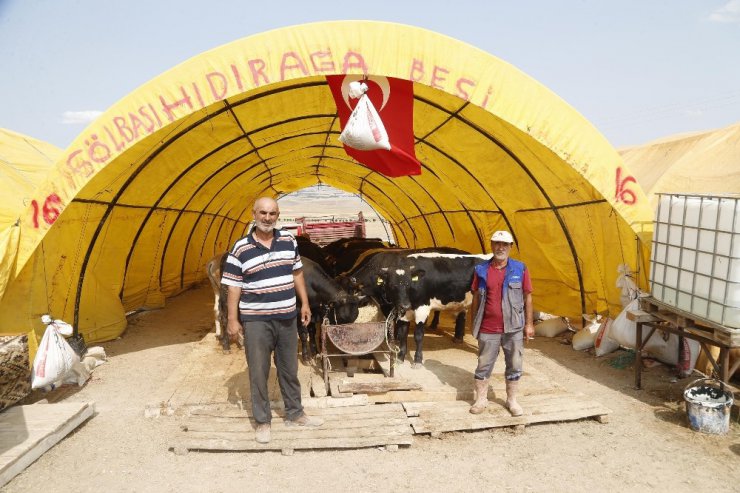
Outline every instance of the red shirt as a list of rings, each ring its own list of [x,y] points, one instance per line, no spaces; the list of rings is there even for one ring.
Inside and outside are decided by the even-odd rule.
[[[499,269],[495,267],[491,261],[487,274],[486,288],[487,290],[485,309],[480,329],[481,333],[504,333],[504,324],[502,306],[502,294],[503,284],[505,277],[505,268]],[[525,296],[532,292],[531,282],[528,269],[524,269],[522,288]],[[478,288],[478,276],[476,275],[473,280],[471,288],[474,293]]]

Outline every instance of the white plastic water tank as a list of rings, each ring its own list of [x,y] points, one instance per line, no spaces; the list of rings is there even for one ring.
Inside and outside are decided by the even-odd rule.
[[[676,194],[661,194],[654,226],[650,282],[652,296],[662,302],[697,316],[728,327],[740,328],[740,194],[719,196]]]

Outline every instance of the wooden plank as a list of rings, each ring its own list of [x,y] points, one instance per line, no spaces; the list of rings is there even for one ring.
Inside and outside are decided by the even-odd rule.
[[[637,322],[654,322],[660,320],[659,318],[651,314],[641,310],[631,310],[627,312],[627,318],[632,321]]]
[[[22,426],[27,433],[12,432],[0,438],[0,488],[7,483],[52,447],[94,414],[95,404],[91,402],[78,403],[40,404],[25,406],[14,406],[4,411],[0,416],[0,428],[4,431],[18,430]],[[4,438],[10,439],[7,443]],[[22,441],[17,440],[24,437]]]
[[[332,397],[319,397],[303,399],[302,404],[305,409],[311,409],[337,407],[368,406],[369,402],[367,394],[353,394],[351,397],[339,399],[335,399]]]
[[[246,409],[251,409],[251,406],[242,406],[241,404],[218,403],[214,404],[190,405],[179,406],[176,413],[167,411],[163,412],[158,409],[145,409],[145,417],[157,417],[163,415],[169,415],[176,414],[180,416],[219,415],[230,414],[234,417],[241,417],[246,415]],[[367,394],[355,394],[350,397],[345,399],[335,399],[331,397],[310,397],[302,399],[303,408],[308,410],[311,415],[311,409],[320,409],[338,407],[347,407],[368,406],[369,403]],[[277,402],[271,402],[271,407],[274,416],[279,416],[284,409],[284,404],[281,400]]]
[[[353,415],[361,417],[364,416],[371,416],[379,413],[388,412],[398,412],[405,413],[403,406],[399,403],[377,404],[376,405],[345,407],[331,407],[312,410],[309,414],[319,416],[323,418],[333,415]],[[197,410],[193,412],[192,416],[206,416],[226,418],[247,418],[251,417],[251,413],[247,410],[242,410],[235,408],[230,409],[209,410]],[[283,415],[273,408],[272,413],[272,418],[279,418]]]
[[[406,416],[395,413],[394,414],[374,416],[372,418],[358,419],[326,420],[322,427],[316,428],[305,428],[306,432],[317,429],[329,428],[335,430],[365,429],[371,427],[381,430],[392,425],[408,425],[408,420]],[[252,432],[256,424],[253,420],[245,419],[231,419],[223,421],[211,420],[191,421],[183,425],[183,431],[191,432],[236,433]],[[282,420],[274,420],[271,427],[272,431],[297,430],[303,432],[303,428],[286,426]]]
[[[345,392],[374,394],[397,390],[422,390],[422,386],[405,379],[386,378],[382,380],[378,380],[374,382],[352,382],[351,379],[344,379],[338,384],[339,392]]]
[[[302,400],[311,396],[312,384],[312,379],[315,372],[314,368],[311,366],[307,366],[299,363],[297,375],[300,383],[301,395]]]
[[[409,435],[358,437],[318,439],[284,440],[275,439],[266,444],[257,443],[254,439],[230,440],[203,439],[199,440],[185,439],[180,440],[170,448],[180,447],[190,450],[217,450],[240,451],[267,450],[331,449],[356,448],[363,448],[390,445],[411,445],[413,441],[413,436],[409,431]]]
[[[420,412],[427,409],[432,408],[438,409],[441,412],[445,412],[449,408],[455,409],[464,406],[470,407],[471,404],[467,403],[468,402],[461,403],[461,401],[451,401],[431,402],[427,401],[419,402],[412,401],[408,402],[403,402],[402,405],[408,417],[415,417],[419,416]]]
[[[418,413],[418,417],[409,418],[415,433],[435,433],[453,431],[483,429],[497,427],[505,427],[538,423],[568,421],[609,414],[611,411],[598,403],[575,395],[565,395],[554,397],[542,398],[518,399],[525,411],[524,416],[512,417],[502,404],[490,403],[488,408],[482,413],[478,415],[469,414],[469,404],[463,402],[451,403],[443,407],[417,406],[412,405],[408,406],[407,412]]]
[[[327,421],[354,420],[363,420],[380,417],[407,416],[406,412],[402,407],[392,408],[384,406],[393,406],[398,404],[388,404],[384,405],[357,407],[347,407],[327,408],[312,410],[309,414],[312,416],[317,416]],[[238,414],[228,411],[221,412],[205,413],[191,415],[184,424],[202,422],[232,422],[246,420],[253,420],[252,416],[244,411]],[[273,410],[272,415],[273,422],[281,422],[284,418],[283,413],[278,413]],[[378,406],[380,409],[373,409]]]
[[[368,400],[372,403],[396,403],[420,401],[433,401],[437,402],[463,400],[468,401],[473,399],[473,391],[459,391],[453,388],[448,389],[427,391],[423,390],[397,391],[391,391],[381,394],[368,394]]]
[[[328,393],[326,387],[325,382],[322,375],[315,373],[311,374],[311,387],[314,397],[327,397]]]
[[[342,428],[325,426],[314,428],[303,428],[295,427],[291,428],[279,427],[274,422],[271,431],[271,437],[277,440],[297,440],[331,438],[340,438],[407,435],[412,433],[408,419],[404,417],[401,421],[395,422],[385,425],[375,423],[371,426]],[[254,431],[250,426],[248,430],[224,431],[206,429],[200,430],[187,430],[182,432],[178,435],[189,440],[211,439],[220,440],[254,440]]]
[[[353,376],[349,377],[341,373],[335,375],[337,375],[340,379],[342,383],[353,382],[360,382],[364,383],[382,381],[387,379],[390,377],[385,377],[380,373],[357,373]]]
[[[724,331],[715,329],[714,335],[717,340],[731,347],[740,347],[740,330]]]
[[[347,398],[352,396],[352,392],[345,392],[339,390],[339,384],[342,380],[342,377],[335,375],[329,375],[329,381],[330,395],[334,398]]]

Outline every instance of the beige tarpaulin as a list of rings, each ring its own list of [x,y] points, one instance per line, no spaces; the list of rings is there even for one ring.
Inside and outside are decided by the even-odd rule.
[[[657,193],[714,194],[740,193],[740,123],[727,127],[711,131],[670,137],[639,146],[623,149],[619,151],[628,167],[633,173],[653,206],[657,206]]]
[[[77,137],[33,198],[40,209],[27,208],[23,216],[15,279],[5,291],[0,308],[0,329],[37,326],[37,314],[47,312],[75,324],[89,342],[113,338],[125,330],[125,311],[162,306],[167,298],[205,279],[204,263],[246,232],[254,199],[265,194],[276,197],[320,183],[360,195],[391,223],[397,243],[410,247],[448,245],[474,252],[487,252],[492,230],[511,229],[518,244],[512,254],[525,261],[531,269],[537,309],[574,317],[594,311],[617,313],[620,308],[616,279],[618,263],[641,269],[640,284],[644,286],[652,219],[647,200],[612,146],[581,115],[542,85],[498,58],[451,38],[417,28],[387,23],[358,21],[309,24],[258,34],[203,53],[162,74],[119,101]],[[351,160],[338,141],[340,121],[325,76],[344,73],[377,75],[413,81],[413,148],[422,165],[421,175],[391,179]]]

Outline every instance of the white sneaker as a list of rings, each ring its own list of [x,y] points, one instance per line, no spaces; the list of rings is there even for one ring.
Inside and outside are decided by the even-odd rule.
[[[256,442],[265,444],[270,442],[271,436],[271,423],[258,423],[255,432],[255,438]]]

